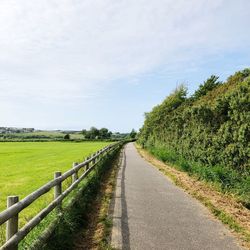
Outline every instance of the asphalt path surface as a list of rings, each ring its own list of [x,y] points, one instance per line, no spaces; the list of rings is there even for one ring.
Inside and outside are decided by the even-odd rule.
[[[189,250],[239,250],[241,249],[232,235],[220,221],[216,220],[204,206],[170,181],[160,172],[150,164],[140,157],[133,144],[131,142],[125,147],[122,165],[118,174],[116,192],[114,196],[112,240],[113,247],[120,249],[130,250],[139,249],[146,250],[150,249]]]

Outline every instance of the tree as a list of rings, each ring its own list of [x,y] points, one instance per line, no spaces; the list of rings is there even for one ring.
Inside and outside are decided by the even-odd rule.
[[[85,130],[84,128],[82,131],[83,136],[86,136],[87,132],[86,128]]]
[[[168,96],[164,101],[163,104],[167,110],[172,110],[176,109],[185,102],[187,94],[187,87],[183,84],[182,84],[176,88],[173,93]]]
[[[100,130],[95,127],[91,127],[90,130],[83,129],[82,132],[83,136],[84,134],[85,139],[91,139],[89,140],[100,139],[110,139],[112,134],[113,133],[106,128],[101,128]]]
[[[110,137],[109,134],[109,130],[106,128],[102,128],[99,130],[99,134],[100,138],[105,139]]]
[[[67,134],[64,136],[64,140],[70,140],[70,136],[71,135]]]
[[[137,134],[137,133],[133,128],[132,131],[130,133],[130,138],[135,139]]]
[[[91,127],[89,131],[88,132],[89,139],[98,139],[99,135],[99,130],[95,127]]]
[[[218,82],[219,77],[214,75],[211,76],[211,77],[206,80],[203,84],[199,85],[199,86],[198,90],[196,90],[192,97],[195,100],[199,99],[200,97],[205,95],[210,91],[212,90],[219,85],[223,83],[219,81]]]

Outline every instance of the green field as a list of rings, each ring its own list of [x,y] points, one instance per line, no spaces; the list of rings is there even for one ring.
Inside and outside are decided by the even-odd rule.
[[[71,168],[73,162],[81,162],[85,157],[109,144],[111,142],[81,142],[77,143],[73,142],[1,142],[0,147],[0,212],[6,208],[6,197],[9,195],[19,195],[20,199],[24,197],[52,179],[55,171],[60,171],[64,172]],[[31,208],[25,209],[24,215],[22,215],[22,219],[28,220],[31,217],[43,206],[48,203],[48,199],[51,199],[51,194],[49,197],[41,199],[32,206]]]

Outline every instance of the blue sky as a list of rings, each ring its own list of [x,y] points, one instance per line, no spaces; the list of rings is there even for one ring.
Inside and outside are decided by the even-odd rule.
[[[159,103],[181,83],[187,84],[190,94],[206,79],[212,74],[216,74],[223,80],[236,71],[250,66],[250,13],[250,0],[188,0],[136,0],[33,0],[0,0],[0,126],[34,127],[41,129],[79,129],[92,127],[107,127],[113,131],[127,132],[133,128],[138,129],[142,126],[145,112],[150,111],[154,105]]]

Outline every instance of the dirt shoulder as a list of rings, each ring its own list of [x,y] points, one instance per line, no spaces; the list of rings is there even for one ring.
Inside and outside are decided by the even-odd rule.
[[[209,208],[213,215],[219,219],[230,228],[230,229],[239,240],[240,244],[245,248],[250,249],[250,211],[237,201],[232,195],[220,193],[216,188],[209,184],[205,182],[198,180],[194,177],[189,176],[187,173],[179,171],[157,159],[147,151],[141,148],[136,144],[135,144],[138,151],[143,158],[149,162],[160,171],[165,175],[169,177],[174,183],[184,189],[188,193],[200,201]]]

